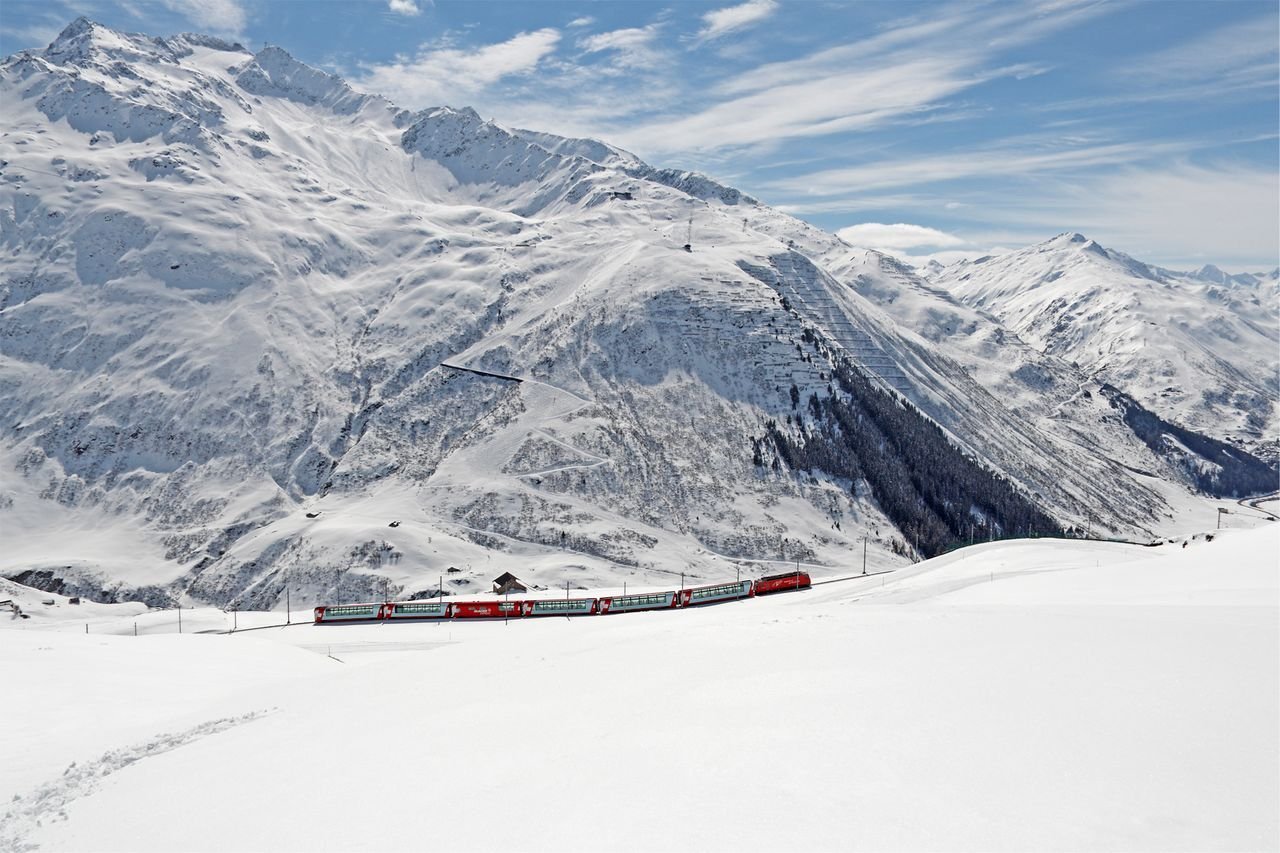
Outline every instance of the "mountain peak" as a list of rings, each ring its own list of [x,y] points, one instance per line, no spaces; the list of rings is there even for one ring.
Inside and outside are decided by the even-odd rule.
[[[324,105],[341,114],[352,114],[376,97],[357,93],[341,78],[310,66],[296,59],[280,46],[268,45],[258,52],[237,76],[237,83],[250,94],[279,97],[309,105]]]
[[[78,17],[65,27],[54,40],[53,44],[68,41],[91,31],[96,27],[101,26],[84,15]]]
[[[172,60],[176,57],[174,50],[164,39],[153,38],[145,35],[114,30],[84,16],[80,16],[70,23],[43,52],[44,58],[57,64],[85,66],[91,64],[98,57],[104,55],[113,60],[135,60],[140,58]]]
[[[46,57],[56,60],[73,59],[87,55],[96,30],[111,32],[85,16],[80,16],[67,25],[48,46],[45,52]]]
[[[1211,264],[1206,264],[1195,273],[1195,277],[1208,281],[1219,283],[1225,282],[1228,278],[1227,274],[1215,265]]]
[[[1041,245],[1045,248],[1065,248],[1078,247],[1094,242],[1079,232],[1062,232]]]

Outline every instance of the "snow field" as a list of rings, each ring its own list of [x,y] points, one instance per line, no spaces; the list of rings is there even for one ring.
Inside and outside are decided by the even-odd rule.
[[[0,844],[63,850],[386,849],[676,850],[919,849],[1274,849],[1280,841],[1280,771],[1277,574],[1280,524],[1156,548],[1050,541],[990,544],[883,576],[697,610],[519,622],[297,627],[215,637],[98,638],[28,630],[0,632],[0,648],[36,701],[7,702],[2,746],[29,743],[0,800],[10,810]],[[38,643],[48,663],[29,662]],[[58,776],[71,757],[77,772]]]

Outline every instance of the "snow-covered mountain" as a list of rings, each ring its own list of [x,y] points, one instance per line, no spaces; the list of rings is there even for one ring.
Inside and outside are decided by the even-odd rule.
[[[1280,436],[1280,288],[1278,272],[1229,276],[1211,265],[1187,274],[1150,266],[1076,233],[1065,233],[1043,243],[1000,256],[960,262],[929,272],[930,281],[973,307],[990,313],[1039,350],[1071,362],[1096,379],[1115,385],[1168,421],[1275,457]]]
[[[802,559],[832,571],[860,559],[866,536],[873,562],[892,563],[950,537],[1052,530],[1039,520],[1131,534],[1160,530],[1188,499],[1183,469],[1147,449],[1085,374],[916,277],[701,175],[655,168],[608,144],[501,127],[464,108],[406,112],[270,47],[256,54],[204,35],[159,39],[111,31],[81,18],[44,51],[20,53],[0,65],[5,127],[0,133],[0,356],[0,573],[48,589],[263,606],[368,596],[476,592],[507,569],[538,587],[728,577]],[[872,466],[846,443],[855,420],[881,448]],[[914,466],[927,465],[954,492],[940,493]]]

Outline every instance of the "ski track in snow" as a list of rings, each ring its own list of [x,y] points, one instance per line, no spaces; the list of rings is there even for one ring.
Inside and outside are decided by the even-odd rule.
[[[0,853],[25,853],[40,849],[38,844],[25,840],[28,834],[44,825],[45,821],[63,821],[67,819],[66,809],[72,802],[90,795],[96,791],[101,780],[142,760],[163,754],[193,742],[247,723],[266,715],[270,711],[260,710],[239,715],[211,720],[180,732],[164,734],[138,744],[109,751],[97,760],[85,764],[71,763],[59,778],[45,784],[24,795],[16,795],[0,821]]]

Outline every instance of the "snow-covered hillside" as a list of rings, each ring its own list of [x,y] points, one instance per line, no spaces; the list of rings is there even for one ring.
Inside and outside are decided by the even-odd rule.
[[[930,272],[931,281],[974,307],[994,315],[1025,340],[1050,355],[1072,362],[1092,377],[1117,386],[1168,421],[1275,456],[1280,433],[1280,286],[1277,273],[1229,276],[1210,265],[1194,273],[1179,273],[1150,266],[1075,233],[1065,233],[1044,243],[1006,254],[957,263]]]
[[[814,428],[797,400],[850,394],[832,376],[846,361],[941,425],[957,446],[1063,525],[1148,536],[1194,505],[1177,473],[1144,451],[1065,366],[1045,380],[1046,360],[986,319],[974,346],[943,340],[933,310],[912,313],[855,281],[840,241],[702,176],[654,168],[607,144],[499,127],[467,109],[437,108],[411,114],[269,47],[256,54],[203,35],[159,39],[113,32],[81,18],[44,51],[19,54],[0,65],[5,121],[0,140],[0,502],[0,574],[93,597],[265,606],[377,596],[475,592],[508,569],[540,588],[735,576],[799,560],[830,574],[859,559],[866,539],[874,565],[903,564],[919,539],[910,519],[892,518],[870,484],[752,458],[769,422],[800,442]],[[972,493],[954,511],[969,529],[1013,533]],[[1053,385],[1053,405],[1033,400],[1035,387]]]
[[[1278,523],[1255,519],[1257,527],[1186,535],[1158,547],[1043,540],[985,544],[887,574],[690,611],[502,622],[272,628],[225,635],[131,634],[136,615],[94,621],[87,636],[71,607],[44,623],[0,621],[0,667],[5,674],[0,749],[0,850],[490,849],[555,850],[1272,850],[1280,843],[1280,735]]]

